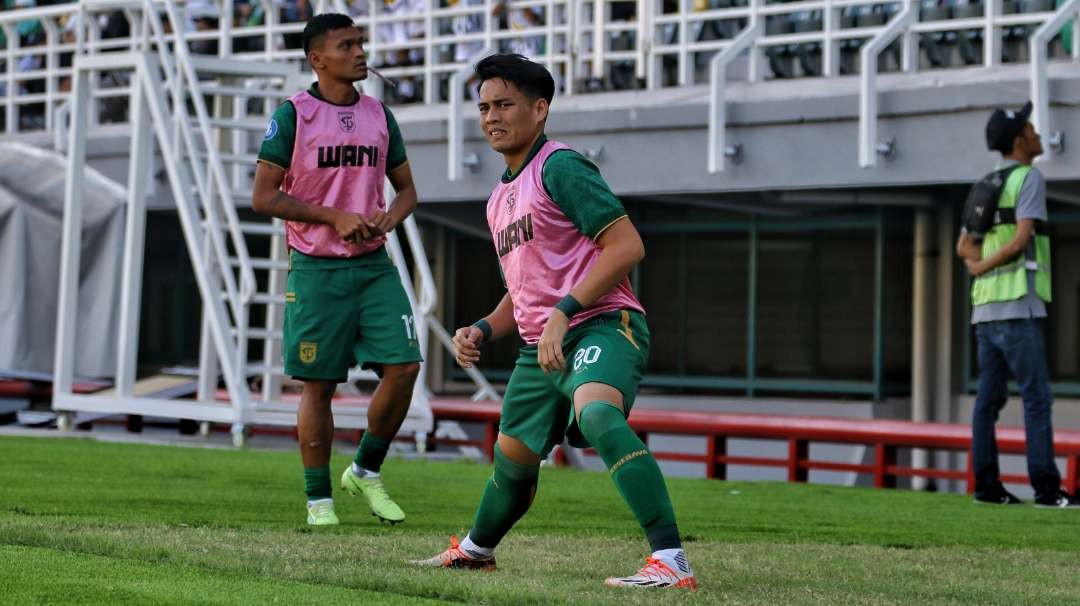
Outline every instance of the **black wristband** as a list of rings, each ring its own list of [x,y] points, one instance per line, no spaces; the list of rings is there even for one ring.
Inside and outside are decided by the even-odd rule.
[[[583,310],[582,304],[575,298],[571,294],[567,294],[555,305],[555,309],[562,311],[568,318],[572,318],[576,314]]]
[[[493,330],[490,324],[484,319],[480,319],[472,325],[482,331],[483,337],[483,341],[489,341],[492,335]]]

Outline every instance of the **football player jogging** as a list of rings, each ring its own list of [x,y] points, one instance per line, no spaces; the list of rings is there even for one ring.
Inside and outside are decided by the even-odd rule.
[[[368,407],[368,425],[351,465],[341,477],[341,488],[354,495],[364,495],[374,516],[395,524],[406,516],[384,489],[379,471],[391,442],[407,414],[421,359],[410,303],[384,247],[385,237],[416,208],[417,196],[400,131],[390,111],[377,100],[359,93],[353,84],[368,77],[363,35],[348,15],[322,14],[310,19],[303,32],[303,49],[319,80],[278,107],[268,127],[259,153],[253,191],[254,210],[285,220],[290,265],[287,285],[283,343],[286,373],[304,382],[297,423],[307,499],[308,525],[336,525],[329,465],[334,431],[330,400],[354,363],[376,370],[381,379]],[[388,212],[383,193],[386,176],[397,193]]]
[[[494,570],[496,546],[530,506],[536,493],[540,462],[565,436],[574,446],[596,448],[619,491],[644,531],[653,551],[645,566],[632,576],[606,579],[606,585],[651,588],[696,588],[696,581],[682,547],[670,498],[659,465],[626,421],[648,358],[649,334],[642,307],[631,290],[627,274],[645,256],[642,241],[622,206],[592,163],[565,145],[545,138],[544,129],[555,86],[551,74],[542,66],[514,53],[487,57],[476,65],[481,129],[493,149],[502,154],[508,167],[487,203],[487,218],[508,291],[489,316],[456,331],[453,341],[457,363],[469,368],[480,359],[480,346],[517,330],[525,342],[504,395],[499,436],[494,452],[494,472],[483,493],[471,530],[460,543],[452,536],[449,549],[430,559],[413,562],[424,566]]]

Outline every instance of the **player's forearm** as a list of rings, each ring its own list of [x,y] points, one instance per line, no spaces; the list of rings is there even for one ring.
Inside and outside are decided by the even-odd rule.
[[[411,186],[397,192],[387,213],[390,217],[392,221],[390,230],[394,229],[399,225],[416,209],[418,202],[417,194],[415,187]]]
[[[644,249],[639,239],[629,239],[615,242],[603,249],[600,256],[582,281],[569,292],[583,307],[587,308],[601,297],[611,291],[626,278],[629,273],[644,258]]]
[[[483,319],[488,322],[492,330],[492,334],[488,341],[493,341],[503,337],[514,332],[517,328],[514,316],[514,305],[508,292],[492,312]]]
[[[332,224],[339,210],[303,202],[291,196],[280,190],[274,192],[260,195],[257,193],[253,198],[253,208],[256,212],[288,221],[325,224]]]

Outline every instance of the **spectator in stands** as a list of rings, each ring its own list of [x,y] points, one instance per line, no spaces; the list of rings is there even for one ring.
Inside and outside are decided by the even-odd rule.
[[[421,40],[427,35],[422,18],[417,20],[401,21],[381,24],[378,28],[376,34],[380,43],[384,44],[399,45]],[[408,66],[415,65],[423,61],[423,52],[419,47],[394,49],[383,53],[383,62],[389,66]],[[422,15],[426,10],[427,0],[384,0],[384,15]],[[395,101],[407,103],[418,101],[420,96],[416,77],[405,77],[398,80],[398,87],[391,96],[396,97]]]
[[[1029,478],[1035,492],[1036,507],[1080,508],[1080,500],[1061,490],[1061,478],[1054,459],[1051,392],[1043,331],[1047,304],[1051,299],[1050,244],[1046,229],[1047,214],[1045,178],[1031,163],[1044,152],[1039,135],[1029,121],[1032,106],[1030,102],[1019,111],[996,109],[986,124],[987,147],[1002,154],[1003,161],[997,169],[1007,171],[998,205],[998,222],[979,240],[962,232],[956,248],[974,279],[972,289],[972,317],[978,344],[979,381],[972,423],[976,502],[1012,505],[1022,501],[1007,491],[1000,482],[995,427],[1000,411],[1007,402],[1009,373],[1016,379],[1023,401]]]
[[[44,45],[45,41],[44,30],[40,20],[28,19],[16,23],[15,30],[18,35],[20,48],[27,48]],[[18,113],[20,130],[44,128],[44,117],[45,107],[43,102],[20,106]],[[24,73],[41,70],[44,66],[44,55],[22,55],[15,60],[15,72]],[[39,94],[45,91],[45,80],[19,80],[16,85],[16,95]],[[37,4],[35,0],[5,0],[4,9],[15,10],[34,8]],[[0,45],[6,47],[7,43],[6,35],[0,29]],[[6,82],[1,92],[7,95]]]
[[[544,25],[544,12],[542,7],[510,8],[510,0],[502,0],[494,7],[494,16],[501,18],[505,18],[506,28],[515,31],[524,31],[531,28]],[[503,51],[522,55],[531,59],[536,59],[545,53],[545,40],[543,36],[526,36],[522,35],[510,39],[503,44]]]
[[[217,4],[208,0],[192,0],[185,5],[185,17],[187,21],[186,27],[189,32],[206,32],[218,30],[221,13]],[[213,38],[191,40],[190,45],[191,52],[196,54],[213,55],[218,55],[218,40]]]
[[[265,20],[265,13],[262,3],[256,0],[238,0],[234,5],[234,28],[238,29],[261,26]],[[262,34],[255,35],[235,37],[233,41],[233,50],[238,53],[251,52],[259,52],[265,50],[265,39]]]
[[[616,61],[611,63],[610,72],[611,87],[617,90],[633,88],[639,84],[636,77],[634,61]],[[610,4],[610,17],[612,22],[635,22],[637,18],[636,12],[637,6],[636,2],[617,1]],[[626,51],[635,49],[637,45],[637,32],[628,31],[612,35],[611,46],[612,51]]]
[[[289,23],[304,22],[310,19],[314,13],[312,4],[307,0],[282,0],[276,4],[280,5],[279,16],[280,23]],[[291,49],[297,49],[302,47],[302,35],[299,33],[289,33],[282,36],[284,43],[284,48]]]
[[[451,26],[453,34],[460,36],[482,32],[484,28],[484,15],[480,13],[456,16],[452,21]],[[480,40],[455,43],[453,51],[454,63],[467,63],[473,60],[473,57],[483,49],[484,42]],[[477,87],[479,80],[473,75],[466,83],[467,94],[474,100],[478,99]],[[465,6],[478,6],[484,4],[484,0],[464,0]],[[460,5],[463,0],[448,0],[447,5],[453,7]]]

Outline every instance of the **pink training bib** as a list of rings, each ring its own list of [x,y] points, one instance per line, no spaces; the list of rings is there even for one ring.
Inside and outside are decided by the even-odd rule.
[[[548,194],[542,180],[544,162],[556,151],[569,148],[564,144],[549,140],[516,178],[508,184],[500,182],[491,195],[486,208],[489,226],[511,298],[514,304],[514,313],[521,337],[528,344],[534,344],[539,340],[544,326],[556,303],[582,281],[601,254],[601,247],[579,231]],[[572,318],[570,326],[576,326],[602,313],[623,309],[635,310],[643,313],[644,309],[633,293],[627,278],[611,291]],[[574,202],[588,204],[587,199]]]
[[[290,97],[296,112],[296,131],[292,159],[280,189],[301,201],[367,216],[386,209],[383,192],[389,136],[385,113],[381,103],[372,97],[361,94],[352,106],[336,106],[304,91]],[[288,247],[304,254],[319,257],[357,257],[378,249],[386,241],[382,236],[360,243],[345,242],[331,225],[287,221],[286,232]]]

